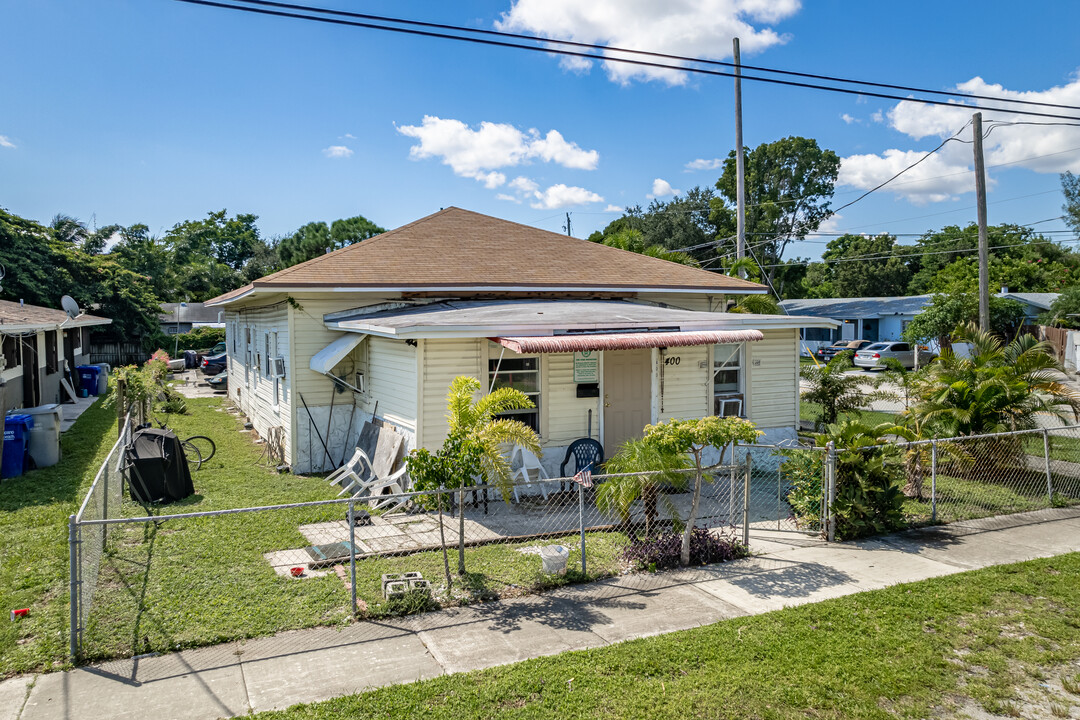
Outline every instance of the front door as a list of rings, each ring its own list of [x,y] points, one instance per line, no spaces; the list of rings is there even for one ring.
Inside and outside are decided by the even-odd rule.
[[[636,349],[632,350],[605,352],[603,357],[604,401],[604,441],[605,455],[609,457],[616,452],[619,445],[628,439],[641,436],[644,428],[651,420],[651,349]]]
[[[19,338],[22,346],[23,390],[23,407],[38,407],[40,398],[39,389],[39,375],[38,360],[36,348],[36,337],[32,335],[28,337]]]

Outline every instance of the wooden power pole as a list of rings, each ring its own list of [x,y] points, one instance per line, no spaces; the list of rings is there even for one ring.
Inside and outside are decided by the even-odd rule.
[[[972,119],[976,194],[978,231],[978,280],[979,326],[982,331],[989,332],[990,328],[987,222],[985,172],[983,150],[982,117],[980,112],[975,112]]]
[[[745,212],[745,163],[742,130],[741,66],[739,37],[734,37],[733,42],[733,59],[735,74],[734,82],[735,94],[735,129],[736,161],[737,195],[737,220],[736,259],[744,258],[746,245]],[[740,267],[739,272],[740,277],[745,277],[745,271]]]

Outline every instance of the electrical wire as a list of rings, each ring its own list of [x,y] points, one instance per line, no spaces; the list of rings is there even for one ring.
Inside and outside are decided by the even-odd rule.
[[[475,44],[540,52],[580,58],[711,76],[732,78],[739,77],[743,80],[884,99],[950,107],[968,110],[982,110],[1007,114],[1068,120],[1080,122],[1080,117],[1020,109],[982,106],[973,104],[961,105],[951,101],[914,97],[757,76],[696,67],[688,67],[622,57],[613,57],[552,47],[554,41],[528,36],[531,42],[546,43],[545,45],[530,45],[478,37],[469,37],[431,30],[422,30],[409,27],[399,27],[347,19],[336,16],[340,11],[296,5],[306,12],[317,12],[336,15],[331,17],[322,17],[257,5],[245,6],[234,2],[253,2],[253,0],[235,0],[228,2],[213,0],[174,0],[182,3],[233,10],[242,12],[384,31],[423,37],[454,40]],[[628,54],[644,54],[644,51],[622,50]],[[605,52],[609,50],[603,46],[593,46]],[[694,62],[708,63],[695,58]],[[1080,109],[1069,105],[1069,109]],[[405,21],[393,21],[401,24]]]
[[[689,62],[833,82],[960,98],[1010,102],[1027,105],[1065,109],[1080,110],[1079,106],[943,90],[939,90],[787,70],[702,58],[561,39],[543,37],[505,31],[413,20],[266,0],[232,0],[249,5],[271,7],[366,20],[429,28],[530,41],[611,52],[632,54],[684,62]],[[606,61],[610,58],[599,58]]]

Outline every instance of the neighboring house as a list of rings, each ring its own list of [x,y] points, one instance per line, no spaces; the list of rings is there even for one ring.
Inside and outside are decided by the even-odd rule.
[[[221,319],[221,309],[208,307],[203,303],[180,302],[182,303],[162,303],[159,318],[161,332],[168,334],[186,333],[197,327],[206,327],[221,328],[226,327]]]
[[[111,324],[112,320],[85,314],[71,318],[63,311],[9,301],[0,301],[0,339],[2,343],[4,394],[3,408],[7,411],[17,408],[34,407],[43,404],[67,401],[67,397],[61,389],[60,378],[74,379],[76,366],[89,363],[90,342],[89,327]]]
[[[812,354],[818,347],[842,340],[864,339],[874,341],[899,341],[908,323],[932,302],[933,294],[912,296],[783,300],[779,305],[788,315],[831,318],[840,325],[835,328],[807,328],[802,331],[803,354]],[[1025,306],[1025,324],[1035,324],[1038,317],[1047,311],[1059,293],[1024,293],[1010,292],[1006,286],[994,296],[1017,300]]]
[[[830,320],[717,312],[732,298],[766,291],[760,285],[451,207],[392,231],[279,272],[207,302],[208,306],[225,310],[230,395],[264,437],[281,433],[287,462],[298,472],[327,470],[350,455],[362,423],[374,415],[403,432],[409,447],[438,448],[446,436],[446,392],[455,375],[478,377],[485,388],[507,386],[519,388],[534,400],[537,408],[511,414],[538,431],[545,451],[544,464],[554,475],[570,442],[587,435],[601,440],[607,453],[652,422],[722,413],[748,416],[773,440],[794,438],[799,419],[798,376],[799,328],[834,326]]]

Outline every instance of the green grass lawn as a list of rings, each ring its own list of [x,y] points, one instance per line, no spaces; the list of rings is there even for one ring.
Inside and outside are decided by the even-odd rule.
[[[1039,700],[1063,718],[1080,710],[1080,696],[1045,682],[1056,675],[1079,694],[1080,624],[1080,555],[1072,554],[908,584],[598,649],[573,652],[475,672],[402,685],[256,716],[262,720],[304,720],[320,718],[559,718],[918,718],[952,716],[964,704],[998,715],[1023,717],[1032,702]]]
[[[865,423],[872,425],[888,422],[896,422],[896,416],[892,413],[870,410],[864,410],[857,413],[851,412],[842,414],[840,419],[860,419]],[[800,420],[815,422],[820,419],[822,410],[819,404],[802,400],[800,404]]]
[[[312,544],[298,529],[305,524],[344,520],[345,505],[335,505],[112,527],[82,642],[85,659],[98,659],[203,645],[305,627],[352,622],[350,594],[337,574],[298,580],[277,575],[263,553],[299,549]],[[0,571],[0,598],[5,608],[30,607],[30,618],[18,623],[0,623],[0,675],[64,666],[68,651],[68,553],[66,519],[74,511],[115,439],[115,415],[99,403],[88,411],[64,438],[65,458],[61,465],[0,485],[0,532],[5,544]],[[160,415],[181,438],[200,433],[216,441],[218,454],[193,475],[196,494],[180,502],[151,510],[157,515],[334,499],[337,492],[321,478],[279,474],[260,464],[261,448],[217,399],[188,400],[189,415]],[[567,576],[543,576],[539,557],[517,550],[536,541],[466,548],[466,577],[457,578],[456,546],[449,549],[455,587],[450,602],[463,602],[534,591],[561,584],[608,576],[621,570],[620,551],[627,538],[619,533],[593,533],[587,537],[588,577],[581,576],[577,537],[562,539],[572,549]],[[419,570],[437,586],[445,584],[441,552],[426,552],[404,556],[361,559],[357,565],[357,589],[370,617],[394,611],[381,597],[381,574]],[[122,515],[136,517],[146,515],[143,506],[124,500]]]
[[[89,408],[61,439],[63,458],[60,464],[0,482],[0,614],[0,678],[18,672],[45,668],[64,661],[68,646],[68,562],[67,517],[74,513],[99,466],[116,440],[116,412],[99,401]],[[29,607],[31,615],[17,623],[7,621],[8,610]]]

